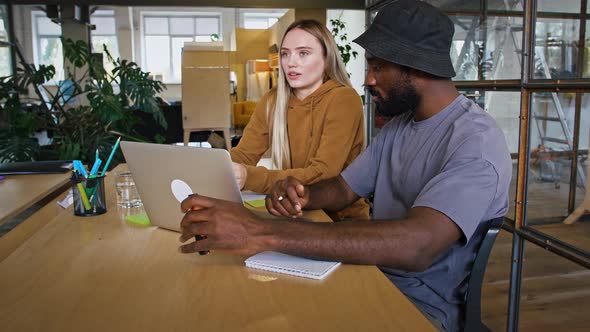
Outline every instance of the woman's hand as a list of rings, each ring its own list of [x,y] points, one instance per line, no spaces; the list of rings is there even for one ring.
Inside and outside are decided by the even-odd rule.
[[[239,186],[240,190],[242,190],[243,189],[246,182],[247,176],[247,171],[244,165],[238,163],[232,162],[232,165],[235,177]]]
[[[270,192],[267,196],[265,201],[267,210],[272,214],[276,216],[288,216],[294,218],[301,217],[303,214],[303,208],[309,203],[309,191],[303,183],[297,179],[289,176],[283,180],[276,182]]]

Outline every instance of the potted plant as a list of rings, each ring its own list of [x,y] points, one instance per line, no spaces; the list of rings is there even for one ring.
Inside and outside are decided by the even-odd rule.
[[[40,158],[39,147],[30,137],[36,130],[46,130],[52,134],[52,159],[79,159],[88,164],[93,161],[96,149],[103,155],[107,155],[118,136],[128,139],[146,141],[145,137],[138,135],[133,128],[140,120],[134,113],[138,110],[151,114],[158,124],[165,128],[167,124],[158,104],[156,96],[166,87],[160,82],[152,79],[136,63],[113,58],[105,47],[105,53],[109,62],[113,64],[113,70],[108,72],[103,68],[102,58],[94,56],[85,42],[62,39],[65,59],[73,65],[73,72],[68,72],[64,81],[59,82],[56,93],[46,88],[42,85],[52,79],[55,72],[53,66],[41,66],[37,68],[21,61],[22,67],[12,76],[0,79],[0,128],[3,132],[0,136],[0,150],[3,161],[34,160]],[[24,112],[19,96],[26,92],[32,86],[42,101],[38,112]],[[119,151],[111,165],[115,165],[123,158]]]

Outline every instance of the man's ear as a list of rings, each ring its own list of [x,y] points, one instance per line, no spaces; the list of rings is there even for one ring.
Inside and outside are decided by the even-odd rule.
[[[418,70],[411,68],[410,67],[407,73],[411,83],[416,89],[421,89],[419,88],[423,86],[423,84],[432,76],[428,74]]]

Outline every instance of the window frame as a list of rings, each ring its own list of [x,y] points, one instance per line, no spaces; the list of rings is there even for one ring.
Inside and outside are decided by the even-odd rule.
[[[166,12],[146,11],[140,13],[141,53],[141,61],[142,65],[148,72],[147,63],[148,58],[146,36],[164,36],[168,37],[169,65],[168,76],[164,75],[162,81],[165,84],[181,84],[181,77],[174,77],[174,71],[175,67],[174,62],[174,58],[173,39],[178,38],[192,38],[192,42],[204,43],[219,42],[223,41],[223,17],[221,12],[192,12],[188,13],[172,12]],[[219,41],[196,41],[197,37],[206,35],[198,35],[197,24],[197,19],[210,19],[213,18],[217,19]],[[146,34],[146,18],[164,18],[167,20],[168,34]],[[184,34],[172,33],[171,28],[171,19],[175,18],[193,18],[193,30],[191,34]],[[180,62],[179,66],[183,65]]]
[[[96,17],[105,18],[113,18],[115,26],[114,30],[114,34],[110,34],[96,33],[95,30],[90,31],[90,45],[92,53],[103,53],[102,49],[98,50],[94,49],[93,44],[93,37],[97,36],[100,37],[114,37],[117,44],[116,46],[117,48],[115,53],[113,50],[109,50],[114,59],[120,56],[120,52],[118,42],[119,41],[118,36],[116,25],[116,17],[114,9],[100,9],[95,12],[91,14],[91,19]]]
[[[264,12],[245,12],[241,14],[242,16],[242,28],[247,29],[262,29],[260,28],[251,28],[247,27],[246,21],[249,19],[260,20],[266,20],[267,25],[265,29],[269,29],[273,25],[280,20],[280,18],[286,13]],[[275,20],[271,25],[270,19]]]
[[[33,53],[34,63],[37,67],[41,65],[41,60],[40,56],[41,52],[41,41],[43,38],[50,39],[57,39],[61,45],[61,39],[62,33],[60,25],[54,22],[59,28],[60,34],[56,36],[52,34],[40,33],[39,32],[38,18],[45,18],[50,19],[46,17],[46,13],[40,10],[31,10],[31,21],[32,37]],[[64,68],[62,62],[62,67],[60,68],[56,68],[56,74],[61,69],[64,75],[64,77],[55,77],[51,80],[45,83],[47,85],[57,85],[56,81],[61,80],[65,78],[65,74]]]
[[[33,51],[34,64],[38,67],[41,63],[40,53],[41,55],[41,41],[43,38],[48,39],[55,38],[61,45],[62,27],[58,24],[54,22],[59,27],[60,33],[59,35],[40,33],[39,32],[38,18],[47,18],[46,13],[40,10],[31,10],[31,32]],[[90,17],[112,17],[115,21],[116,25],[116,16],[114,10],[110,9],[106,9],[102,10],[98,10],[98,14],[94,13]],[[89,46],[92,47],[92,36],[114,36],[118,43],[118,35],[115,27],[115,34],[106,34],[94,33],[94,30],[90,32]],[[56,80],[56,76],[52,79],[54,80],[44,83],[50,85],[55,85],[58,84],[52,81],[56,81],[66,78],[62,77]],[[116,59],[120,54],[117,44],[117,50],[116,54],[110,53],[115,56]],[[63,64],[61,68],[56,68],[56,73],[61,69],[62,73],[64,71]],[[97,50],[92,49],[95,53]],[[101,49],[99,53],[103,53]]]

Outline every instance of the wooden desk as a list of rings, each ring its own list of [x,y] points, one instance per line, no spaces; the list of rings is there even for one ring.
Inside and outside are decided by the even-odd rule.
[[[70,175],[69,171],[68,173],[52,174],[20,175],[8,175],[4,180],[0,181],[0,224],[17,215],[41,200],[67,185]]]
[[[133,211],[117,208],[115,204],[113,177],[108,175],[106,179],[108,213],[94,217],[75,217],[71,207],[60,214],[18,248],[0,264],[0,319],[2,330],[11,331],[296,331],[435,331],[429,322],[387,278],[374,266],[343,265],[322,281],[312,280],[246,268],[243,262],[246,257],[230,255],[217,251],[205,256],[180,254],[177,250],[179,234],[154,227],[137,226],[124,221],[125,214]]]

